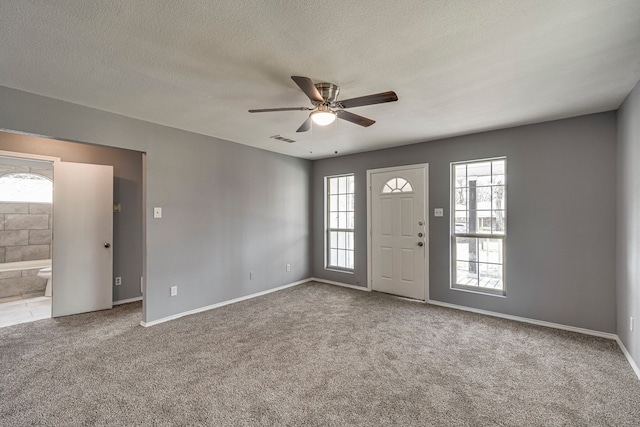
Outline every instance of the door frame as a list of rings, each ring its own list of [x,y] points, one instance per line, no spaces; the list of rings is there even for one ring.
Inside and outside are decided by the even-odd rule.
[[[384,168],[370,169],[366,170],[367,178],[367,250],[367,287],[368,291],[372,291],[372,192],[371,178],[373,174],[378,173],[400,171],[412,169],[423,169],[425,179],[424,186],[425,190],[424,199],[425,242],[425,261],[424,265],[425,289],[425,303],[429,301],[429,243],[430,239],[429,204],[429,173],[428,163],[422,163],[420,164],[415,164],[391,167]]]
[[[0,150],[0,157],[9,157],[40,161],[44,162],[48,162],[53,164],[62,160],[58,157],[48,156],[32,154],[29,153],[15,152]]]

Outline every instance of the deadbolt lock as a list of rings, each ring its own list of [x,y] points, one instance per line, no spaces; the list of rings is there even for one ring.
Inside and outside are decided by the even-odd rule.
[[[424,235],[421,231],[419,234],[418,232],[418,237],[423,237]]]

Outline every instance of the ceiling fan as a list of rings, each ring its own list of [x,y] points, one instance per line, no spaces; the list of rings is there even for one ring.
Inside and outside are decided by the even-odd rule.
[[[307,96],[310,100],[314,108],[304,107],[276,108],[268,109],[255,109],[249,110],[249,113],[288,111],[311,111],[310,115],[305,121],[297,130],[297,132],[307,132],[311,127],[312,121],[317,124],[323,126],[333,123],[336,117],[364,127],[371,126],[375,121],[365,117],[346,111],[345,109],[362,106],[397,101],[398,98],[395,92],[391,91],[338,101],[337,98],[340,88],[336,85],[331,83],[313,83],[311,79],[301,76],[291,76],[293,80]]]

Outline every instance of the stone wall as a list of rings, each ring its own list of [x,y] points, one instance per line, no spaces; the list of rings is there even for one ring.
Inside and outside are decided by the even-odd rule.
[[[51,259],[52,219],[52,205],[48,203],[0,203],[0,263],[4,263],[44,259]]]

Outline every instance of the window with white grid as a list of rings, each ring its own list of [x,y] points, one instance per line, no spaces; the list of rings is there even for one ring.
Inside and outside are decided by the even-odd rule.
[[[452,249],[452,287],[494,294],[505,295],[505,263],[504,259],[507,215],[506,206],[506,158],[456,163],[452,163],[452,217],[451,221]]]
[[[327,194],[326,205],[327,219],[326,242],[326,268],[346,270],[354,270],[354,174],[345,175],[326,177],[326,186]]]

